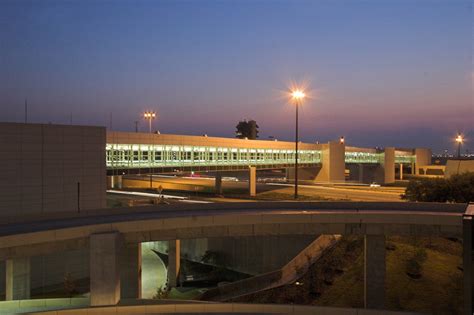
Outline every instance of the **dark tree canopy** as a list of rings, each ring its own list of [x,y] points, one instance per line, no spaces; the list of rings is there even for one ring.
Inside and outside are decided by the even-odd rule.
[[[257,121],[251,120],[249,121],[245,120],[239,122],[236,127],[236,137],[239,138],[243,139],[245,138],[254,140],[258,138],[258,133],[259,133],[258,129],[259,127],[256,122]]]

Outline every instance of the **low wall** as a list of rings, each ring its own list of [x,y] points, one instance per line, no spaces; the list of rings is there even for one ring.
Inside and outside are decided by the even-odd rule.
[[[446,165],[445,172],[445,178],[448,178],[452,176],[452,175],[459,174],[466,172],[474,172],[474,160],[448,160]]]
[[[81,307],[86,307],[90,305],[89,298],[65,298],[43,299],[18,300],[12,301],[0,301],[0,313],[3,315],[24,314],[28,314],[34,312],[40,312],[53,310],[64,310]],[[57,314],[56,311],[52,311],[51,312],[47,312],[44,314]],[[60,315],[64,311],[59,311]]]
[[[125,314],[200,314],[217,313],[221,314],[225,313],[254,314],[282,314],[315,315],[319,314],[330,315],[376,315],[381,314],[380,310],[357,309],[349,308],[328,307],[293,305],[264,304],[218,303],[201,303],[199,304],[176,304],[154,305],[115,306],[109,307],[104,307],[88,308],[60,311],[52,311],[36,313],[38,315],[63,315],[76,314],[80,315]],[[416,315],[417,313],[400,312],[390,311],[383,311],[383,314],[390,315]]]

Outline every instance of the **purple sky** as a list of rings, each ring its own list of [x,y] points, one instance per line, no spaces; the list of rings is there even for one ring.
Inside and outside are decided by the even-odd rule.
[[[160,115],[153,125],[163,133],[204,134],[232,137],[239,119],[256,119],[260,127],[262,139],[272,136],[284,140],[294,139],[294,108],[282,94],[293,81],[308,84],[313,97],[303,105],[300,118],[300,136],[305,141],[326,141],[345,135],[348,145],[375,146],[426,146],[440,153],[443,149],[456,150],[452,140],[459,130],[469,138],[465,147],[474,152],[474,123],[472,49],[473,39],[472,4],[469,0],[303,1],[249,1],[18,1],[2,0],[0,7],[0,121],[23,121],[23,99],[28,98],[30,122],[69,123],[72,114],[74,124],[108,125],[111,111],[114,130],[134,130],[134,120],[140,120],[141,131],[148,127],[139,115],[146,109],[156,110]]]

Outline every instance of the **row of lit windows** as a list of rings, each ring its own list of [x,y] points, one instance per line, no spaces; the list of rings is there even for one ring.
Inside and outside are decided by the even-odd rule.
[[[383,153],[379,153],[357,152],[345,152],[345,161],[348,162],[368,162],[377,163],[381,162],[384,157]],[[401,156],[395,156],[395,162],[398,163],[411,163],[415,161],[415,156],[413,155],[405,155]]]
[[[295,153],[289,150],[282,150],[278,153],[277,150],[243,149],[215,148],[199,148],[179,147],[158,147],[163,150],[155,150],[158,148],[151,146],[122,146],[115,148],[114,146],[108,145],[106,149],[108,164],[117,163],[117,164],[128,163],[138,163],[142,162],[146,163],[177,162],[245,162],[249,161],[275,163],[273,162],[286,162],[295,158]],[[320,160],[320,151],[299,151],[299,161],[318,163]]]

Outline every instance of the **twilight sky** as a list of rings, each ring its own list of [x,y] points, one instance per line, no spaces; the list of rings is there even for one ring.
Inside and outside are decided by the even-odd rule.
[[[232,137],[239,119],[256,119],[260,127],[262,140],[271,136],[283,140],[292,140],[294,136],[294,107],[289,104],[283,93],[293,81],[308,84],[312,97],[301,108],[300,134],[303,141],[326,141],[345,135],[348,145],[377,146],[427,146],[438,152],[444,149],[454,150],[453,138],[458,131],[465,133],[470,140],[465,147],[474,152],[474,117],[472,56],[473,34],[472,4],[470,0],[399,0],[305,1],[297,0],[133,1],[1,0],[0,5],[0,121],[23,121],[24,99],[28,98],[30,122],[71,123],[80,124],[109,126],[111,112],[113,129],[133,131],[134,121],[140,120],[140,129],[146,131],[146,123],[139,116],[146,109],[157,110],[160,118],[153,125],[163,133],[204,134]]]

